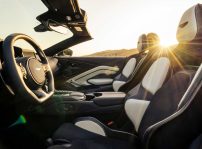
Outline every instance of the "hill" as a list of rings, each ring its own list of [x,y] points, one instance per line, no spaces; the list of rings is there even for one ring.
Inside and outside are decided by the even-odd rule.
[[[139,53],[138,52],[138,50],[136,49],[123,49],[119,50],[107,50],[99,52],[97,52],[86,56],[93,57],[103,57],[107,56],[114,57],[119,57],[117,56],[121,57],[125,57],[135,54]]]

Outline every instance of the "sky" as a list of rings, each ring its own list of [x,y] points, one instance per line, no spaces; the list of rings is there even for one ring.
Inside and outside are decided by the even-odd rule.
[[[127,49],[136,48],[136,44],[139,36],[144,33],[155,32],[160,36],[162,45],[169,45],[177,43],[176,36],[176,30],[181,17],[184,11],[190,7],[198,3],[202,3],[202,0],[78,0],[81,8],[87,11],[88,21],[87,25],[91,34],[94,39],[90,41],[77,45],[71,48],[74,52],[74,56],[78,56],[87,55],[98,51],[118,49]],[[1,14],[0,16],[1,22],[0,37],[4,38],[11,33],[20,32],[27,34],[34,38],[42,48],[46,48],[66,38],[72,34],[64,35],[52,32],[42,33],[38,33],[34,32],[33,27],[39,24],[35,19],[37,15],[46,11],[47,10],[40,0],[0,0],[0,10]]]

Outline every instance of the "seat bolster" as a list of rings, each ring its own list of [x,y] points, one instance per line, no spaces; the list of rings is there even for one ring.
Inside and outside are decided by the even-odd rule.
[[[170,69],[170,60],[166,57],[161,57],[157,59],[151,66],[144,77],[142,81],[142,86],[148,91],[154,95],[162,86],[165,81],[167,76]]]
[[[119,90],[126,82],[125,81],[121,81],[115,80],[113,83],[113,88],[115,92],[119,91]]]
[[[81,128],[86,130],[103,136],[108,137],[115,139],[129,140],[134,139],[136,140],[137,138],[138,137],[133,134],[121,131],[115,130],[112,129],[105,125],[95,118],[91,117],[80,117],[82,118],[78,118],[75,122],[75,125]]]
[[[128,99],[125,104],[125,108],[126,114],[127,114],[129,118],[132,122],[134,126],[136,131],[138,132],[139,126],[146,110],[150,103],[151,102],[146,100],[132,99]]]
[[[91,117],[81,117],[83,118],[78,118],[75,122],[74,124],[79,127],[88,131],[89,131],[93,133],[95,133],[102,136],[106,136],[106,134],[103,124],[96,119]]]
[[[134,70],[136,66],[137,61],[136,60],[135,58],[133,58],[129,59],[129,60],[124,67],[122,71],[122,74],[127,78],[131,75]]]

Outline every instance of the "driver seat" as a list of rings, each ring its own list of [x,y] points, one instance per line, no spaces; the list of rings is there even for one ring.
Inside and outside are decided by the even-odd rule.
[[[192,7],[184,13],[179,25],[177,35],[180,42],[179,46],[174,50],[179,50],[183,54],[183,49],[180,49],[181,45],[185,45],[194,43],[193,49],[192,46],[188,46],[190,56],[191,54],[196,55],[201,57],[190,59],[184,61],[184,65],[191,65],[200,66],[197,71],[192,67],[178,71],[159,89],[151,99],[150,103],[147,108],[138,127],[133,119],[136,113],[132,113],[135,111],[133,104],[126,101],[125,111],[132,121],[137,132],[137,135],[129,133],[113,130],[109,128],[94,118],[89,118],[87,123],[83,123],[83,127],[79,127],[76,125],[69,123],[64,124],[53,134],[52,140],[54,145],[49,147],[49,149],[110,149],[114,148],[119,149],[139,149],[143,148],[158,149],[172,149],[187,148],[195,138],[201,134],[201,129],[202,121],[201,119],[202,111],[201,107],[202,103],[201,96],[202,98],[202,89],[201,85],[202,75],[202,68],[201,61],[202,57],[201,50],[202,46],[199,44],[197,48],[195,43],[200,43],[202,38],[202,27],[201,29],[202,21],[201,22],[202,15],[202,5],[199,4]],[[82,118],[76,122],[85,122],[87,119]],[[95,130],[100,133],[93,133],[92,130]],[[126,107],[131,106],[131,109]],[[183,58],[183,55],[179,56]]]

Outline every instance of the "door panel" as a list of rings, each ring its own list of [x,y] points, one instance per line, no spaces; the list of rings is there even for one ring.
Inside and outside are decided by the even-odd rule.
[[[116,76],[120,73],[124,66],[127,59],[128,58],[122,57],[56,57],[58,58],[58,62],[59,70],[55,77],[56,87],[56,89],[61,90],[69,90],[82,91],[94,89],[95,90],[99,89],[99,88],[104,91],[105,89],[108,90],[112,90],[110,79],[112,80]],[[99,80],[94,80],[97,79]]]
[[[119,68],[117,67],[103,66],[99,66],[84,72],[72,78],[67,81],[68,83],[72,83],[76,85],[74,86],[81,86],[98,85],[108,85],[110,81],[112,84],[113,79],[112,79],[109,77],[115,74],[117,74],[118,71],[119,73]],[[94,77],[102,75],[102,74],[106,75],[106,78],[93,79]],[[98,79],[102,79],[104,81],[102,81]],[[104,83],[105,81],[106,83],[106,84]]]

